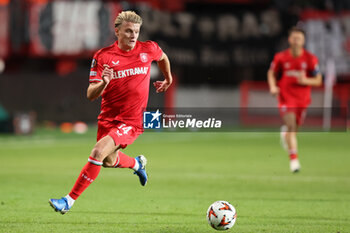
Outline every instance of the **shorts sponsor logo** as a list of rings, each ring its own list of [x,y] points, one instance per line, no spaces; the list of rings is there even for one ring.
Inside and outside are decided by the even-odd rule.
[[[282,105],[281,107],[281,111],[284,112],[288,111],[287,110],[287,106],[286,105]]]
[[[90,76],[95,77],[93,76],[97,76],[97,72],[95,71],[91,71],[90,74]]]

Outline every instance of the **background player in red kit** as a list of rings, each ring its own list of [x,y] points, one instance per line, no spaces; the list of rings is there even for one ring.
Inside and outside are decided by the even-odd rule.
[[[156,61],[166,80],[153,83],[157,92],[165,92],[172,82],[172,78],[170,68],[170,63],[166,55],[156,43],[152,41],[142,42],[138,41],[138,38],[142,21],[141,17],[134,12],[130,11],[124,11],[119,14],[115,21],[115,33],[118,39],[114,44],[98,51],[94,56],[91,67],[90,76],[90,84],[87,91],[87,98],[92,101],[102,95],[101,112],[98,118],[98,125],[97,142],[92,151],[88,159],[88,163],[84,166],[74,186],[69,194],[60,199],[50,199],[49,202],[52,207],[63,214],[69,211],[75,201],[82,193],[97,177],[102,166],[109,167],[129,168],[134,170],[136,175],[138,175],[141,185],[146,185],[148,177],[145,168],[147,161],[143,155],[134,158],[126,155],[119,150],[131,144],[143,132],[142,119],[143,112],[147,105],[149,89],[151,61]]]
[[[273,96],[278,96],[279,107],[280,113],[285,124],[281,129],[281,140],[286,150],[288,150],[290,159],[290,168],[292,172],[296,172],[300,170],[300,164],[298,159],[297,144],[297,138],[296,136],[298,127],[302,124],[303,119],[306,113],[306,109],[311,101],[311,86],[320,86],[322,83],[322,77],[319,70],[318,61],[317,57],[304,49],[305,39],[305,35],[304,31],[295,27],[290,30],[288,40],[289,48],[276,54],[267,73],[270,92]],[[276,81],[279,74],[282,76],[277,85]]]

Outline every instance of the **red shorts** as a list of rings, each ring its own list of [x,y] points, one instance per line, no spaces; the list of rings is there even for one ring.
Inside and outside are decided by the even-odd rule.
[[[124,148],[128,145],[132,144],[134,141],[142,132],[133,126],[127,125],[124,123],[117,121],[112,121],[114,122],[99,120],[98,123],[97,141],[98,141],[102,138],[108,135],[112,137],[115,143],[115,145],[120,145],[122,149],[123,148]]]
[[[288,113],[294,113],[296,117],[296,122],[299,127],[302,123],[303,123],[306,116],[306,111],[307,107],[291,107],[285,104],[279,104],[279,111],[282,118],[283,118],[284,115]]]

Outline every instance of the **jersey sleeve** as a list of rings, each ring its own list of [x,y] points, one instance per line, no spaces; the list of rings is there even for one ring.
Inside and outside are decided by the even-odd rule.
[[[273,61],[271,62],[270,67],[269,69],[273,70],[276,73],[280,72],[282,67],[282,64],[279,54],[276,54],[274,57]]]
[[[152,41],[148,41],[148,45],[150,50],[150,55],[152,59],[153,60],[158,61],[162,56],[163,52],[162,50],[156,42]]]
[[[311,61],[310,68],[310,72],[312,76],[315,76],[320,73],[320,70],[318,60],[316,56],[312,56]]]
[[[101,76],[103,68],[102,67],[100,59],[99,61],[100,55],[100,51],[97,51],[94,56],[91,64],[89,80],[90,84],[92,82],[98,82],[102,81],[102,77]]]

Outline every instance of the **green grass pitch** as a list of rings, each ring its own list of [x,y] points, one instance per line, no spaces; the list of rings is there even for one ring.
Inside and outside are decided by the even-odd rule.
[[[71,211],[65,215],[54,212],[48,203],[48,198],[58,198],[67,194],[73,185],[95,142],[95,128],[84,135],[64,134],[54,131],[39,130],[35,135],[28,137],[0,136],[0,232],[84,232],[197,233],[216,232],[206,222],[206,212],[209,205],[218,200],[227,200],[236,207],[238,214],[235,226],[227,232],[306,233],[322,232],[339,233],[350,232],[350,133],[300,133],[299,138],[299,149],[302,171],[298,174],[290,174],[287,155],[279,145],[279,133],[144,133],[130,146],[124,152],[134,156],[145,154],[149,161],[148,169],[150,180],[146,187],[140,186],[137,176],[127,169],[102,169],[100,175],[77,201]]]

